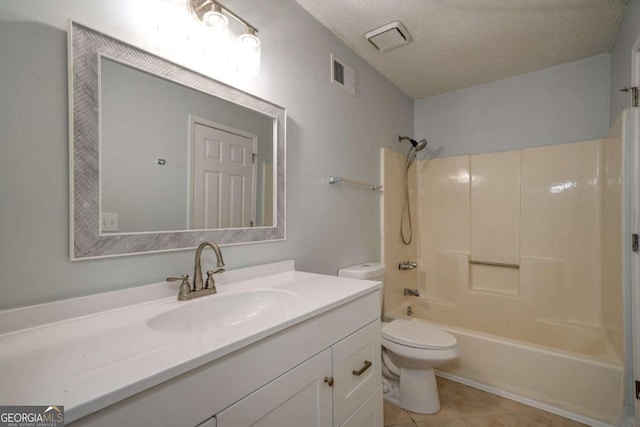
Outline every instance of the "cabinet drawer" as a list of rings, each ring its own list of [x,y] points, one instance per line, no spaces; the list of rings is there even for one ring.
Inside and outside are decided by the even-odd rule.
[[[334,409],[334,425],[339,425],[375,391],[381,384],[381,338],[380,321],[376,320],[342,340],[333,346],[333,371],[335,380],[333,397]]]
[[[326,427],[331,425],[332,416],[331,409],[331,387],[325,384],[324,378],[330,375],[331,369],[331,351],[327,349],[236,403],[216,415],[217,427],[242,427],[246,426],[265,427],[300,426],[321,426]]]
[[[383,406],[383,394],[382,387],[381,385],[354,411],[340,427],[383,427],[384,423]]]

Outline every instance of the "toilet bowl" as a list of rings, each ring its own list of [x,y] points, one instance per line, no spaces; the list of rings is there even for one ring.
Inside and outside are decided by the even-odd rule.
[[[381,329],[382,355],[382,372],[384,377],[384,400],[402,408],[419,414],[432,414],[441,410],[434,369],[457,358],[459,354],[456,337],[424,321],[417,319],[396,319],[389,322],[383,322]],[[378,263],[367,263],[341,269],[337,272],[340,277],[384,281],[385,266]]]
[[[431,414],[440,411],[440,404],[436,382],[434,368],[455,360],[459,354],[456,337],[423,321],[414,319],[396,319],[389,323],[384,323],[381,330],[383,351],[384,374],[387,380],[389,390],[387,400],[396,405],[410,411],[423,414]]]

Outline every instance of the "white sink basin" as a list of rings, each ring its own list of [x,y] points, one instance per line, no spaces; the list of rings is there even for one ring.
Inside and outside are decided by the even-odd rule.
[[[249,291],[223,295],[215,294],[187,302],[183,302],[181,306],[156,316],[147,321],[148,326],[152,329],[163,332],[176,333],[186,333],[204,331],[219,328],[227,328],[245,324],[249,322],[263,321],[268,317],[277,316],[298,298],[298,294],[294,291],[275,289],[258,289]]]

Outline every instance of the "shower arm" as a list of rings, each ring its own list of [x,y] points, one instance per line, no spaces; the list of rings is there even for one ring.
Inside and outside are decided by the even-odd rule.
[[[399,136],[398,139],[399,142],[406,140],[410,141],[411,143],[414,147],[417,145],[417,141],[409,137],[405,136]]]

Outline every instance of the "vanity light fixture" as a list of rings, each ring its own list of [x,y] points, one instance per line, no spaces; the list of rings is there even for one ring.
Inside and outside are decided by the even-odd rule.
[[[237,66],[237,70],[249,75],[257,75],[260,67],[260,40],[257,36],[258,29],[254,26],[226,7],[216,0],[189,0],[190,9],[197,20],[202,23],[207,27],[218,30],[225,29],[225,32],[229,31],[229,17],[233,18],[245,27],[245,33],[240,35],[235,46],[228,46],[230,51],[237,51],[232,56],[235,62],[233,69]],[[225,46],[219,46],[219,48],[225,50]]]
[[[245,26],[246,32],[239,37],[240,41],[244,44],[246,39],[252,47],[259,46],[260,41],[256,35],[258,31],[256,27],[248,22],[216,0],[190,0],[190,8],[196,19],[208,26],[213,27],[223,27],[229,24],[228,16],[233,18]]]

